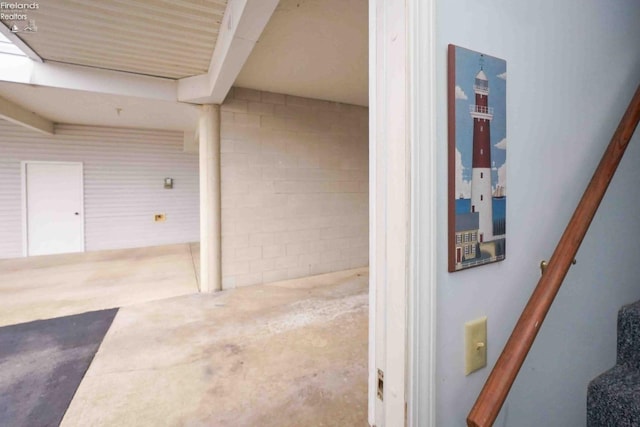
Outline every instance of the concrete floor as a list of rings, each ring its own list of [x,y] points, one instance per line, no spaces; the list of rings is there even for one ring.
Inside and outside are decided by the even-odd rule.
[[[232,426],[236,427],[337,426],[366,426],[367,391],[368,269],[360,269],[303,279],[237,289],[206,295],[198,294],[121,308],[63,419],[62,426]]]
[[[0,261],[0,326],[114,307],[121,307],[66,412],[62,426],[231,426],[235,427],[340,426],[367,426],[368,269],[359,269],[294,280],[230,290],[214,294],[197,294],[197,246],[175,245],[164,247],[55,256]]]
[[[0,326],[118,307],[177,296],[196,293],[198,289],[196,275],[199,248],[197,244],[181,244],[146,248],[118,250],[0,260]]]

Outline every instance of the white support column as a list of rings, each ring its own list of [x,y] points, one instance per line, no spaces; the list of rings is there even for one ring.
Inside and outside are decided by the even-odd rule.
[[[200,277],[199,283],[201,292],[213,292],[221,290],[221,195],[220,154],[220,106],[211,104],[201,106],[199,126],[199,157],[200,179]]]

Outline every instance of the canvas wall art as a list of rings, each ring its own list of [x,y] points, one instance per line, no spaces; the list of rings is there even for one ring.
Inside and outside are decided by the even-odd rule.
[[[506,254],[506,206],[507,194],[506,171],[506,91],[507,69],[504,60],[449,44],[448,55],[448,252],[448,270],[452,272],[503,260]]]

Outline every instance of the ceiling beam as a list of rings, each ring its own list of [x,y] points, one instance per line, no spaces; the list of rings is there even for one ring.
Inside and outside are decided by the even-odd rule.
[[[108,94],[129,96],[168,101],[177,101],[177,84],[175,80],[83,66],[50,62],[39,63],[23,58],[17,57],[11,67],[0,67],[0,81],[28,84]]]
[[[229,0],[207,74],[182,79],[178,81],[178,101],[202,104],[218,104],[222,103],[241,70],[277,6],[279,0]]]
[[[33,112],[28,110],[17,104],[4,98],[0,97],[0,118],[5,119],[9,121],[33,130],[45,134],[50,135],[54,135],[54,123],[51,121]]]
[[[7,26],[0,22],[0,33],[4,35],[8,39],[26,55],[33,60],[39,62],[43,62],[42,58],[26,44],[23,40],[10,30]]]
[[[177,84],[175,80],[148,76],[125,72],[108,70],[90,67],[50,62],[34,65],[30,83],[38,85],[63,88],[109,94],[121,95],[170,101],[176,101],[176,88]]]

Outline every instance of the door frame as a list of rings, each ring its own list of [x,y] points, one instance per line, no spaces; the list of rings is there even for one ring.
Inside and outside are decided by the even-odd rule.
[[[410,180],[411,202],[410,221],[411,225],[408,297],[407,344],[408,349],[407,398],[407,426],[436,427],[436,406],[437,384],[436,370],[437,332],[437,238],[438,234],[437,219],[437,159],[438,143],[436,135],[436,76],[437,58],[442,57],[436,50],[436,0],[407,0],[410,88],[409,104],[410,112],[410,133],[411,169]]]
[[[33,161],[21,161],[20,166],[21,175],[22,221],[22,251],[23,257],[28,257],[29,250],[28,245],[28,215],[27,192],[27,165],[32,164],[47,164],[70,165],[80,166],[80,196],[81,202],[80,211],[80,215],[82,219],[81,236],[81,252],[85,252],[85,224],[84,201],[84,166],[83,162],[53,161]]]
[[[436,274],[437,233],[436,220],[437,175],[436,160],[435,107],[436,92],[435,9],[436,0],[369,0],[369,126],[370,238],[369,407],[368,416],[369,424],[379,427],[414,426],[434,427],[436,418]],[[377,398],[378,370],[383,371],[384,401]]]

